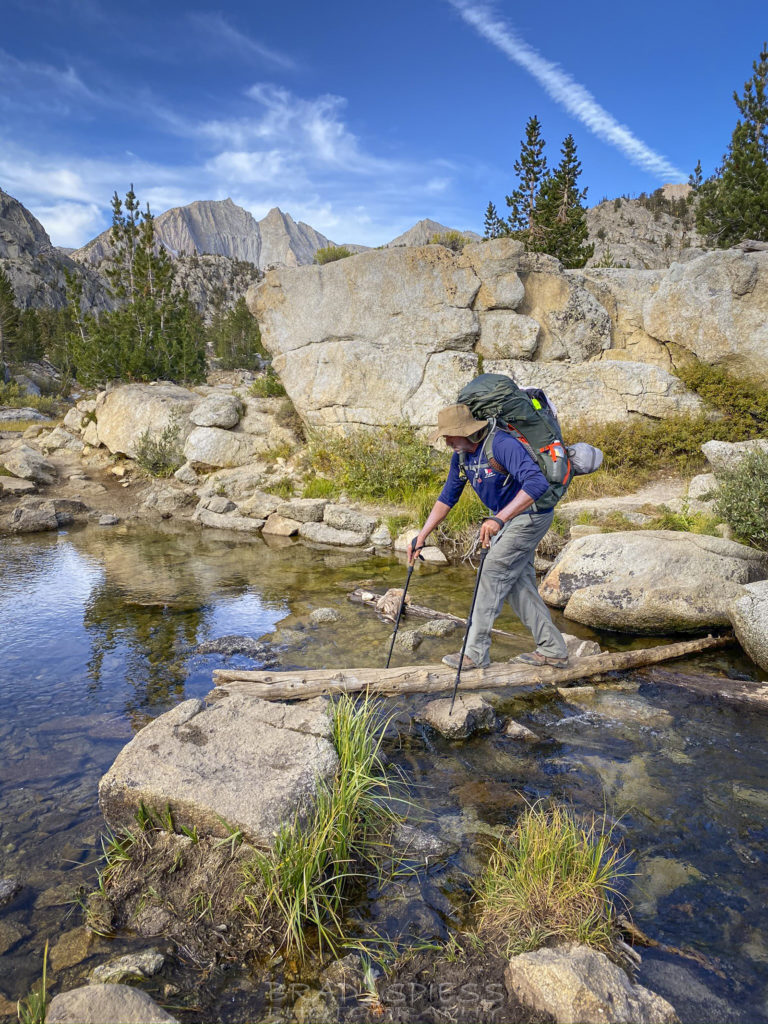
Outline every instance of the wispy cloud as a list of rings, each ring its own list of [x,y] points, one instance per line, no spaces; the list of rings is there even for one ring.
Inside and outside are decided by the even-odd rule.
[[[236,28],[219,12],[197,12],[189,15],[190,20],[205,38],[211,46],[229,53],[234,52],[249,57],[257,57],[283,69],[291,70],[295,69],[295,62],[288,56],[267,46]]]
[[[448,0],[466,22],[510,59],[528,71],[543,87],[547,93],[600,138],[619,149],[630,161],[663,180],[682,180],[686,175],[664,156],[654,151],[602,107],[590,92],[557,64],[548,60],[519,36],[512,27],[498,17],[489,6],[469,3],[464,0]]]

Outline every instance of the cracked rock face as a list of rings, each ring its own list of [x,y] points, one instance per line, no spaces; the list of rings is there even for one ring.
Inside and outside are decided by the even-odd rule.
[[[268,848],[281,825],[309,812],[319,780],[331,781],[338,763],[325,699],[317,699],[290,706],[239,696],[228,696],[207,707],[200,700],[188,700],[151,722],[122,750],[98,787],[101,810],[112,827],[130,826],[141,803],[162,812],[169,806],[177,829],[184,825],[197,828],[203,834],[225,837],[228,833],[223,821],[242,832],[250,843]]]
[[[121,386],[99,396],[95,410],[97,419],[96,426],[98,441],[114,454],[119,453],[133,459],[137,456],[140,439],[147,430],[157,436],[175,420],[179,425],[182,442],[192,428],[187,415],[195,403],[199,401],[198,396],[185,388],[169,383],[156,384],[134,384]],[[87,434],[84,439],[90,444]]]

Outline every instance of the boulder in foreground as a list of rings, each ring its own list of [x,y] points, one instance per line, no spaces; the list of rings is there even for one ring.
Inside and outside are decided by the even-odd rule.
[[[188,700],[151,722],[122,750],[99,785],[99,801],[104,816],[113,828],[131,826],[141,803],[162,813],[169,806],[176,827],[195,827],[203,834],[226,837],[229,828],[240,829],[247,840],[264,848],[271,845],[279,826],[306,812],[312,804],[319,780],[331,780],[339,763],[332,741],[331,724],[325,699],[318,699],[291,706],[240,696],[228,696],[207,707],[199,700]]]
[[[632,983],[624,972],[603,954],[586,946],[572,944],[538,950],[513,957],[505,972],[505,985],[510,996],[538,1011],[550,1014],[558,1024],[598,1024],[677,1024],[678,1018],[672,1005],[648,989]]]
[[[54,997],[47,1011],[46,1024],[176,1024],[177,1019],[169,1014],[144,992],[123,984],[92,984],[62,993]]]
[[[729,607],[729,614],[737,639],[748,656],[764,670],[768,672],[768,580],[747,585]]]

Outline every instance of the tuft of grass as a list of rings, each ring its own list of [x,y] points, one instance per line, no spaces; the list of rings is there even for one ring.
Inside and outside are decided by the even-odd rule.
[[[51,426],[42,421],[34,420],[16,419],[18,420],[7,420],[0,423],[0,430],[12,432],[22,432],[32,426]]]
[[[324,477],[312,476],[305,483],[302,492],[302,497],[309,498],[329,498],[337,496],[340,492],[335,483],[331,480]]]
[[[720,521],[717,516],[703,512],[691,512],[688,503],[685,499],[680,512],[674,512],[665,505],[660,506],[659,514],[643,525],[644,529],[679,531],[710,535],[717,535],[716,527]]]
[[[350,895],[372,877],[379,877],[391,830],[401,817],[392,807],[395,800],[381,754],[381,744],[387,721],[382,721],[379,704],[366,696],[359,702],[347,695],[335,699],[332,706],[333,739],[340,761],[333,783],[319,785],[314,806],[306,821],[297,817],[279,832],[270,853],[258,853],[243,869],[244,887],[255,889],[256,895],[246,892],[244,902],[259,920],[269,911],[278,917],[284,947],[305,958],[310,933],[316,936],[320,949],[335,953],[344,940],[344,914]]]
[[[44,1024],[48,1005],[47,982],[47,963],[49,944],[46,939],[43,956],[42,979],[30,992],[28,996],[17,1002],[17,1014],[20,1024]]]
[[[273,494],[287,500],[293,497],[294,487],[292,482],[287,479],[283,479],[270,485],[268,493]]]
[[[489,861],[475,887],[479,919],[478,932],[481,938],[493,944],[507,957],[537,948],[555,939],[583,943],[604,951],[610,950],[616,927],[616,900],[621,898],[615,884],[623,874],[626,856],[621,854],[604,819],[593,818],[588,824],[579,823],[571,811],[559,805],[548,808],[538,802],[526,808],[513,828],[505,830],[492,846]]]

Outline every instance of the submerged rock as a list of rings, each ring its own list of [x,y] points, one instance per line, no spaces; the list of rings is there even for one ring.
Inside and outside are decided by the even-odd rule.
[[[340,619],[340,614],[334,608],[328,607],[322,607],[313,610],[309,616],[310,622],[314,625],[328,624],[336,622]]]
[[[513,957],[504,974],[505,985],[509,994],[535,1010],[550,1014],[558,1024],[598,1022],[608,1024],[678,1024],[678,1018],[672,1005],[648,989],[632,983],[624,972],[603,954],[583,945],[570,944],[551,948],[545,948]]]
[[[226,837],[230,828],[240,829],[251,843],[268,848],[281,825],[307,813],[320,783],[330,781],[338,765],[326,700],[318,699],[291,706],[240,696],[226,696],[208,708],[200,700],[188,700],[146,725],[122,751],[98,786],[101,810],[112,827],[130,825],[141,804],[162,811],[169,806],[177,826],[195,827],[203,834]]]
[[[425,705],[416,720],[422,722],[449,739],[464,739],[476,733],[496,731],[498,724],[493,708],[482,697],[475,695],[457,695],[452,713],[450,712],[451,704],[450,697],[431,701]]]
[[[18,894],[22,887],[22,883],[18,879],[11,877],[0,878],[0,906],[10,902]]]
[[[232,635],[227,635],[202,642],[193,652],[200,655],[219,654],[227,656],[238,655],[244,655],[258,660],[263,664],[271,663],[276,664],[277,660],[269,645],[246,636]]]
[[[148,978],[159,972],[165,961],[165,957],[156,950],[151,949],[136,953],[128,954],[98,966],[92,971],[90,977],[92,981],[102,984],[120,984],[132,979],[139,980]]]
[[[417,628],[417,632],[423,637],[436,637],[440,638],[450,635],[459,628],[461,624],[452,619],[440,618],[436,618],[427,621]]]
[[[176,1024],[177,1019],[169,1014],[145,993],[132,987],[119,984],[96,984],[85,986],[54,996],[46,1014],[46,1024],[119,1024]]]

